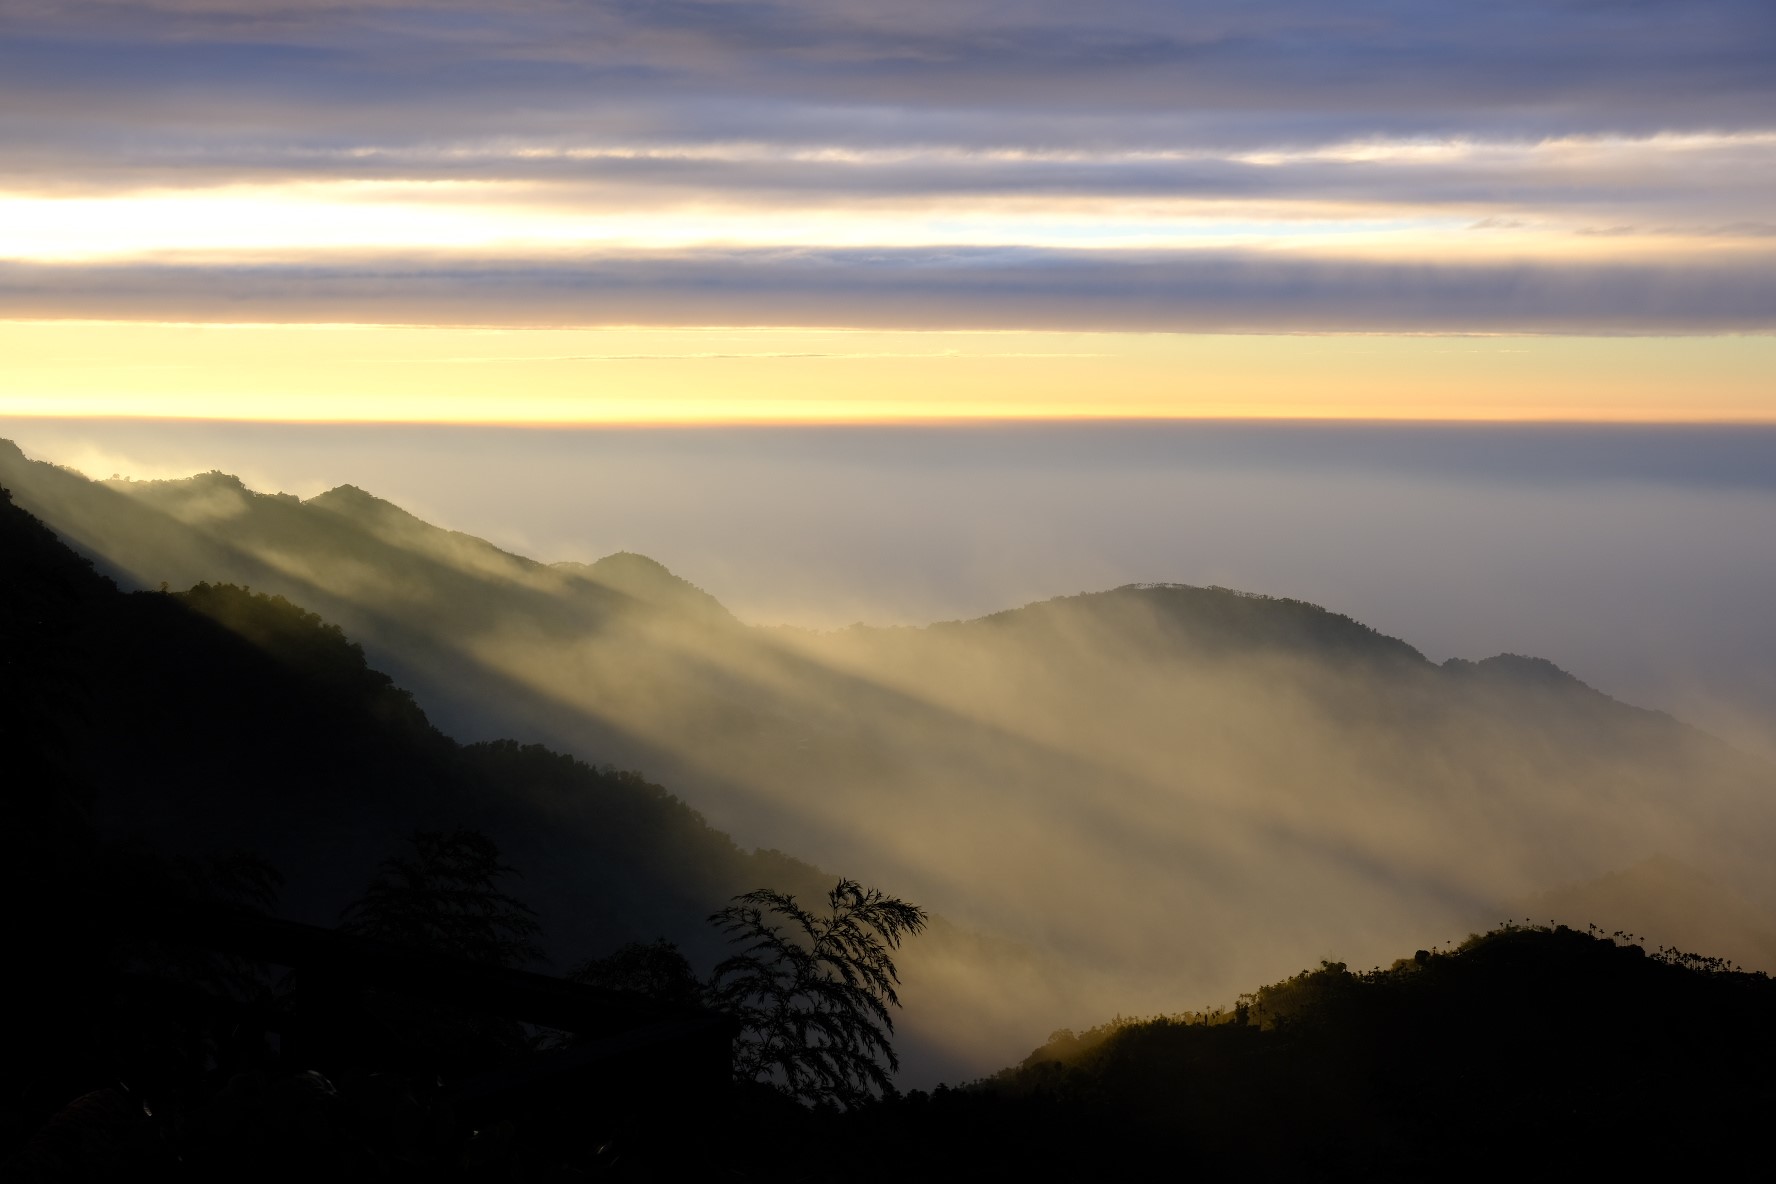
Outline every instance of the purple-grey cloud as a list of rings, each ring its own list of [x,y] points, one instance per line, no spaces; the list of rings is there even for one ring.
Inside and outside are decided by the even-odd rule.
[[[1754,254],[1712,263],[1405,263],[1289,257],[1253,251],[1143,252],[974,248],[851,250],[781,249],[611,253],[568,259],[457,260],[408,256],[331,256],[323,263],[0,264],[0,316],[221,321],[356,321],[377,323],[865,326],[919,329],[1042,329],[1168,331],[1705,333],[1776,331],[1776,255]]]
[[[31,115],[7,121],[6,139],[38,132],[96,144],[126,128],[168,144],[244,137],[279,143],[420,142],[482,136],[663,135],[678,139],[749,137],[831,143],[1128,143],[1301,144],[1376,134],[1529,137],[1575,133],[1766,127],[1776,94],[1776,11],[1764,0],[1696,0],[1683,4],[1500,1],[1486,5],[1369,0],[1333,5],[1291,0],[1235,5],[1146,0],[1083,7],[1055,2],[866,5],[809,0],[630,0],[585,4],[544,2],[269,5],[257,3],[19,4],[0,5],[10,29],[0,48],[0,107]]]
[[[1770,138],[1720,139],[1720,134],[1776,131],[1776,7],[1767,0],[1503,0],[1481,5],[1443,0],[1264,0],[1236,5],[1195,0],[902,0],[340,0],[0,0],[0,189],[55,195],[314,179],[513,180],[537,183],[517,198],[588,213],[698,201],[802,208],[982,198],[1195,199],[1349,205],[1426,216],[1454,206],[1466,222],[1701,235],[1764,224],[1776,154]],[[662,323],[1030,324],[1132,328],[1508,328],[1649,332],[1770,328],[1769,289],[1753,264],[1422,265],[1293,261],[1268,256],[808,251],[475,264],[361,261],[307,267],[9,266],[0,300],[11,314],[239,315],[246,308],[321,319],[644,320]],[[1258,164],[1242,154],[1397,138],[1527,145],[1559,137],[1641,137],[1704,132],[1719,142],[1700,154],[1657,146],[1639,157],[1319,159]],[[528,150],[603,146],[644,153],[554,157]],[[807,160],[807,149],[860,151]]]

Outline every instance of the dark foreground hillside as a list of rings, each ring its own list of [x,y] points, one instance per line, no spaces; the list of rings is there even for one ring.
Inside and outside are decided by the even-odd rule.
[[[544,913],[557,956],[568,962],[632,941],[698,931],[711,907],[762,882],[808,879],[813,870],[781,855],[744,851],[666,790],[633,773],[595,767],[545,749],[501,740],[461,746],[435,729],[407,692],[374,668],[338,628],[281,598],[237,587],[200,584],[184,592],[122,593],[0,492],[0,638],[6,646],[0,717],[20,854],[58,849],[70,839],[44,830],[57,826],[179,855],[209,856],[245,850],[270,862],[282,875],[281,907],[291,918],[330,925],[382,859],[414,828],[474,827],[493,835],[526,877],[525,896]]]
[[[1639,1179],[1655,1169],[1699,1174],[1766,1161],[1769,1117],[1776,1100],[1776,981],[1691,955],[1646,953],[1641,947],[1574,930],[1505,927],[1444,953],[1421,952],[1386,969],[1357,974],[1332,963],[1246,996],[1235,1013],[1118,1023],[1080,1035],[1059,1033],[1019,1065],[968,1087],[913,1095],[849,1120],[835,1154],[848,1144],[871,1147],[861,1178],[1131,1179],[1154,1175],[1218,1179],[1501,1178],[1563,1172],[1590,1179],[1611,1170]]]
[[[624,1090],[657,1117],[668,1099],[727,1087],[727,1021],[689,1003],[627,998],[559,976],[630,941],[668,937],[723,946],[704,920],[732,896],[765,884],[802,892],[814,869],[776,852],[745,852],[656,784],[528,745],[453,743],[336,628],[282,599],[201,583],[186,593],[121,592],[0,492],[0,801],[11,1035],[0,1093],[0,1175],[28,1160],[27,1178],[144,1178],[174,1170],[186,1115],[206,1114],[243,1144],[287,1137],[359,1102],[437,1125],[537,1104],[534,1053],[572,1033],[574,1048],[541,1064],[576,1081],[572,1096],[617,1106]],[[443,877],[395,883],[377,919],[360,909],[391,858],[419,859],[431,834]],[[449,1071],[452,1119],[411,1084]],[[203,1178],[242,1178],[233,1151],[212,1143]],[[403,937],[402,919],[436,913],[463,930]],[[330,1151],[294,1148],[292,1165],[343,1172]],[[375,1162],[420,1162],[384,1146]],[[291,1075],[313,1067],[337,1079],[323,1082]]]

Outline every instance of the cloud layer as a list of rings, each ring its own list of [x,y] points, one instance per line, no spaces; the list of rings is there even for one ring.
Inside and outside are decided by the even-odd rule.
[[[806,0],[455,0],[282,4],[244,0],[0,1],[0,201],[15,232],[0,236],[0,256],[22,264],[104,255],[75,274],[8,272],[7,316],[91,315],[100,306],[151,317],[153,284],[163,283],[168,317],[191,315],[196,270],[222,301],[259,302],[254,284],[275,277],[293,318],[321,298],[339,301],[323,319],[389,315],[496,321],[509,315],[475,300],[513,301],[525,321],[549,293],[576,318],[608,318],[628,298],[627,320],[728,323],[747,305],[761,323],[920,324],[918,305],[960,324],[1145,328],[1470,329],[1631,332],[1762,331],[1776,326],[1752,259],[1776,240],[1767,200],[1776,180],[1776,10],[1758,0],[1689,3],[1194,3],[1118,0],[1084,9],[1051,1],[876,4]],[[438,266],[334,261],[341,249],[424,249]],[[140,204],[170,197],[199,203],[172,222]],[[832,248],[881,248],[876,262]],[[218,245],[216,224],[249,228]],[[1086,260],[1072,244],[1118,255]],[[773,247],[768,262],[736,248]],[[33,307],[21,276],[44,291]]]
[[[1287,0],[1237,5],[1141,0],[1093,4],[915,1],[888,6],[828,0],[630,0],[570,4],[547,0],[292,4],[218,1],[14,3],[4,5],[10,31],[4,76],[9,97],[36,101],[36,125],[103,136],[129,126],[223,143],[240,135],[253,145],[455,141],[484,135],[874,144],[1040,145],[1302,145],[1378,136],[1450,135],[1514,139],[1576,134],[1644,134],[1681,128],[1760,129],[1775,97],[1776,14],[1758,0],[1702,0],[1685,4],[1513,1],[1484,5],[1365,0],[1334,6]]]
[[[872,326],[917,329],[1068,329],[1152,332],[1291,332],[1401,330],[1429,332],[1682,333],[1758,330],[1776,324],[1776,261],[1769,254],[1703,265],[1389,262],[1317,260],[1239,253],[963,250],[777,250],[619,253],[577,258],[449,262],[407,257],[366,257],[305,263],[48,265],[0,264],[0,316],[201,321],[530,325],[590,324]]]

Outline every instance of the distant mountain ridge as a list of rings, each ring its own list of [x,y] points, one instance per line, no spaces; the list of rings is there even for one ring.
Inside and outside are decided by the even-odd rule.
[[[619,551],[590,563],[567,561],[546,564],[507,552],[471,535],[444,530],[355,485],[343,484],[309,498],[249,490],[238,477],[215,470],[184,479],[91,481],[75,472],[26,458],[14,443],[0,438],[0,480],[100,565],[135,586],[180,585],[216,580],[316,593],[322,601],[336,598],[339,590],[304,574],[300,558],[351,562],[367,543],[383,547],[379,561],[403,552],[506,581],[561,590],[551,573],[583,587],[598,609],[611,609],[610,593],[669,611],[694,613],[721,624],[740,624],[717,599],[643,554]],[[931,631],[1005,628],[1036,630],[1077,616],[1125,616],[1128,603],[1143,604],[1142,642],[1150,641],[1153,625],[1173,640],[1199,649],[1290,648],[1411,663],[1427,662],[1416,648],[1363,623],[1304,601],[1227,588],[1169,583],[1138,583],[1040,601],[966,621],[937,622]],[[1579,682],[1546,660],[1505,654],[1477,662],[1451,659],[1448,667],[1528,675],[1533,671]],[[340,538],[321,537],[311,511],[323,511],[353,525]],[[122,493],[129,501],[100,500],[94,487]],[[257,530],[269,537],[263,547],[244,546]],[[291,528],[300,517],[310,518],[306,536]],[[293,543],[315,554],[292,553]]]
[[[1079,612],[1129,621],[1128,603],[1137,603],[1145,610],[1133,623],[1150,637],[1154,627],[1199,650],[1224,651],[1234,648],[1294,648],[1380,661],[1425,662],[1423,655],[1410,645],[1349,617],[1303,601],[1214,586],[1203,587],[1173,583],[1135,583],[1105,591],[1054,598],[978,618],[978,627],[1011,626],[1040,628],[1047,618],[1065,619]],[[977,622],[955,622],[939,627],[948,628]]]
[[[1430,944],[1561,884],[1601,878],[1656,855],[1707,868],[1755,909],[1776,910],[1776,872],[1766,841],[1776,830],[1776,770],[1664,715],[1620,704],[1543,660],[1509,655],[1433,664],[1403,640],[1302,601],[1180,585],[1140,585],[1053,599],[963,622],[821,631],[744,626],[710,597],[641,556],[611,556],[592,564],[541,564],[432,525],[350,486],[307,500],[255,493],[217,474],[181,482],[94,482],[0,447],[0,483],[103,566],[145,587],[224,581],[280,594],[340,625],[454,737],[510,736],[650,773],[747,846],[793,850],[1046,953],[1051,960],[1028,978],[988,984],[961,962],[926,972],[986,1008],[908,1017],[939,1041],[978,1049],[977,1064],[1003,1063],[1035,1027],[1216,999],[1322,956],[1357,962],[1407,943]]]

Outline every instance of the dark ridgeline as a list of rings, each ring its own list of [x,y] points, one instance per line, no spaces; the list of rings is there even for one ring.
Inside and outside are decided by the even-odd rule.
[[[18,741],[17,760],[35,762],[38,779],[84,805],[103,834],[135,837],[173,852],[254,851],[284,872],[283,906],[294,918],[331,925],[376,865],[415,829],[469,827],[493,836],[509,861],[524,871],[526,899],[542,913],[558,952],[572,960],[631,941],[702,931],[712,905],[767,882],[801,893],[825,888],[831,880],[777,852],[744,852],[675,796],[643,777],[505,739],[460,745],[436,730],[410,694],[373,667],[338,627],[284,599],[233,586],[204,584],[171,594],[123,593],[11,502],[7,503],[7,709]]]
[[[876,1147],[863,1179],[1136,1179],[1160,1175],[1214,1179],[1327,1179],[1690,1178],[1762,1171],[1776,1090],[1776,981],[1710,959],[1561,927],[1507,925],[1442,952],[1423,951],[1388,968],[1356,973],[1335,962],[1247,995],[1232,1012],[1113,1023],[1083,1034],[1062,1031],[1018,1065],[964,1088],[914,1094],[850,1117],[829,1145]]]

